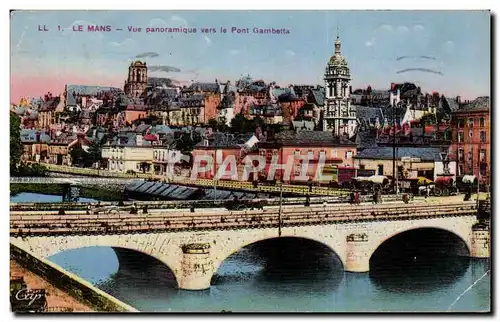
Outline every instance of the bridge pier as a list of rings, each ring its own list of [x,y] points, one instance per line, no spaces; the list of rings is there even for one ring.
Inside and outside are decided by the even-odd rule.
[[[476,258],[490,258],[490,236],[489,225],[485,223],[477,223],[472,226],[471,254],[471,257]]]
[[[214,266],[210,256],[210,245],[206,243],[195,243],[193,244],[187,244],[182,246],[183,256],[181,264],[181,270],[178,285],[180,289],[189,290],[202,290],[210,288],[210,284],[214,271]]]
[[[349,234],[346,239],[346,256],[345,271],[350,272],[369,272],[369,263],[370,255],[368,247],[368,235],[364,233]]]

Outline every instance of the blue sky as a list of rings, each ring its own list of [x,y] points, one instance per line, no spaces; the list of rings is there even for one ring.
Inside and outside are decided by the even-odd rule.
[[[164,65],[179,68],[181,72],[150,72],[151,76],[169,77],[184,82],[196,79],[201,81],[234,80],[245,74],[268,81],[274,80],[283,86],[292,83],[321,84],[326,64],[332,53],[338,24],[343,52],[349,64],[354,88],[370,85],[375,88],[388,88],[391,82],[415,81],[426,91],[437,90],[451,96],[460,95],[471,99],[480,95],[490,95],[490,25],[489,12],[481,11],[246,11],[46,11],[31,12],[14,12],[11,18],[11,82],[22,80],[15,88],[23,95],[37,95],[41,93],[23,93],[22,83],[28,78],[60,78],[69,83],[68,78],[102,85],[103,79],[121,87],[126,76],[128,64],[139,54],[152,51],[159,56],[146,58],[148,65]],[[219,33],[220,26],[246,28],[287,28],[291,33],[284,35],[271,35]],[[160,26],[198,28],[197,34],[144,33],[147,26]],[[106,33],[72,32],[72,25],[109,25],[125,30]],[[416,71],[397,74],[397,71],[409,68],[423,68],[439,71],[442,75],[429,72]],[[143,27],[142,33],[128,33],[127,26]],[[200,28],[216,28],[217,34],[202,34]],[[45,25],[50,32],[38,32],[38,25]],[[407,59],[395,60],[400,56],[413,56]],[[415,56],[428,56],[434,59],[422,59]],[[58,24],[65,31],[57,32]]]

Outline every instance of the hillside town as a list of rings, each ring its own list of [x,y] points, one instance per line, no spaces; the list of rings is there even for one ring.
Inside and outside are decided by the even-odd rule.
[[[337,35],[333,53],[324,70],[324,84],[293,84],[283,87],[273,82],[244,76],[235,81],[216,79],[212,82],[196,82],[183,86],[175,85],[169,78],[148,77],[148,64],[144,61],[133,61],[128,67],[123,88],[96,86],[89,84],[68,84],[58,93],[47,92],[43,97],[21,99],[19,103],[12,103],[10,109],[20,120],[20,134],[23,147],[21,161],[103,169],[129,174],[148,173],[160,176],[168,174],[168,164],[177,164],[174,175],[189,170],[180,155],[210,156],[216,164],[201,174],[201,178],[213,179],[218,166],[228,157],[234,157],[238,173],[243,172],[243,159],[249,155],[263,156],[269,162],[274,155],[279,163],[293,156],[292,173],[285,178],[282,171],[276,173],[276,180],[292,183],[302,181],[317,183],[315,164],[323,159],[326,181],[339,180],[340,169],[354,169],[358,174],[379,175],[402,181],[423,178],[433,181],[467,175],[477,176],[481,186],[486,187],[490,184],[490,97],[478,97],[473,100],[463,100],[460,96],[451,97],[435,92],[428,93],[413,83],[392,83],[388,80],[387,88],[351,88],[352,77],[346,57],[342,56],[340,39]],[[301,172],[304,157],[308,158],[310,166],[305,179]],[[260,181],[269,179],[261,175],[236,180]]]

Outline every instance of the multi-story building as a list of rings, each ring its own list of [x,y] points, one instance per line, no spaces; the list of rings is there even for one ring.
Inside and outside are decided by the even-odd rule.
[[[137,134],[137,141],[128,141],[127,143],[123,143],[119,140],[113,144],[105,145],[102,149],[102,157],[104,161],[104,164],[107,164],[107,170],[117,172],[151,172],[153,168],[153,152],[154,154],[153,146],[149,145],[141,145],[142,139],[141,140]]]
[[[59,96],[54,96],[50,93],[44,96],[44,101],[39,109],[38,118],[38,125],[42,128],[49,128],[58,122],[57,114],[64,112],[65,101],[63,93]]]
[[[440,147],[397,147],[395,151],[392,147],[383,147],[379,146],[360,150],[355,158],[355,168],[362,170],[369,170],[374,171],[376,175],[383,175],[392,178],[393,174],[400,179],[415,179],[419,177],[425,177],[431,180],[436,180],[439,175],[447,174],[451,176],[455,175],[454,169],[455,165],[455,161],[447,161],[447,150]]]
[[[264,177],[268,178],[271,171],[273,160],[279,165],[291,164],[290,176],[287,181],[285,170],[279,169],[274,172],[274,179],[279,180],[283,180],[290,182],[313,181],[330,182],[333,178],[316,177],[319,172],[324,173],[333,166],[354,166],[354,157],[356,154],[356,144],[348,140],[337,140],[333,138],[332,133],[321,131],[284,131],[276,134],[274,138],[268,138],[267,142],[259,143],[259,155],[266,157],[266,166],[261,172],[261,178]],[[308,163],[307,168],[303,164],[307,157]],[[301,173],[304,171],[303,166],[307,169],[306,173]]]
[[[459,109],[455,110],[452,114],[452,145],[449,152],[457,159],[457,169],[456,171],[458,175],[471,174],[476,175],[482,183],[487,184],[490,182],[490,169],[491,163],[490,140],[490,98],[486,96],[479,97],[473,101],[461,105]]]
[[[181,152],[175,149],[165,146],[153,146],[153,161],[152,159],[154,172],[157,175],[167,176],[172,177],[176,175],[174,165],[181,161]]]
[[[332,132],[338,136],[342,136],[346,135],[350,138],[354,136],[357,126],[355,106],[351,105],[350,96],[350,71],[345,57],[341,53],[341,44],[338,34],[335,43],[335,53],[330,59],[327,65],[324,76],[326,91],[326,97],[322,115],[322,130]]]

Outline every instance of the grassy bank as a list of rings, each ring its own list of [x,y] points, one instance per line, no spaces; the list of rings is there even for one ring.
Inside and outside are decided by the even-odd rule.
[[[65,184],[32,184],[18,183],[10,184],[10,196],[14,196],[20,193],[26,192],[31,193],[36,193],[52,195],[57,195],[62,196],[65,191]],[[104,201],[112,201],[121,200],[123,197],[123,192],[118,190],[108,189],[93,187],[80,187],[80,197],[89,198]]]

